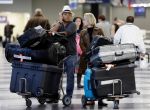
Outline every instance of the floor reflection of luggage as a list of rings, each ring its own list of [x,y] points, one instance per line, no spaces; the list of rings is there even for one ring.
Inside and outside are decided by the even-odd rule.
[[[62,87],[62,82],[63,70],[64,69],[57,66],[50,65],[37,63],[29,62],[23,62],[15,61],[15,59],[12,63],[12,73],[10,87],[10,91],[14,93],[17,93],[25,98],[26,102],[26,106],[29,107],[32,105],[32,101],[29,99],[32,97],[38,98],[37,99],[40,104],[44,104],[47,100],[50,101],[52,101],[56,103],[61,98],[60,93],[61,91],[59,90],[62,90],[63,96],[62,100],[64,105],[68,106],[69,105],[71,104],[71,98],[66,95],[65,94]]]

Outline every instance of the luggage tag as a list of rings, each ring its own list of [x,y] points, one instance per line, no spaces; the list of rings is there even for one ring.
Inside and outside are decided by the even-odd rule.
[[[25,56],[24,56],[21,54],[18,55],[14,54],[14,58],[16,58],[20,59],[20,62],[23,62],[24,58],[26,60],[31,60],[31,57]]]
[[[108,71],[113,67],[115,66],[112,64],[107,64],[105,65],[106,67],[106,71]]]

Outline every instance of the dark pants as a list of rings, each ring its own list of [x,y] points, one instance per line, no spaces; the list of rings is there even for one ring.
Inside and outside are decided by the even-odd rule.
[[[65,71],[67,75],[67,82],[66,91],[67,95],[72,97],[74,88],[74,78],[75,68],[77,57],[76,55],[72,55],[70,56],[66,59],[64,63],[65,69]]]

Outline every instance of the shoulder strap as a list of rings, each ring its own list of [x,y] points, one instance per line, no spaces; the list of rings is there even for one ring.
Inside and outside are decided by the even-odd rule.
[[[97,42],[99,38],[97,35],[96,38],[95,36],[87,49],[87,51],[93,50],[94,49]]]

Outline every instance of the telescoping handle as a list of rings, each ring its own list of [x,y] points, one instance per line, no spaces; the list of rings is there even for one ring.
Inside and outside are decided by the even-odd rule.
[[[148,64],[150,60],[150,56],[149,53],[145,53],[146,56],[147,54],[148,62]]]
[[[115,94],[115,84],[116,82],[120,82],[120,94],[122,97],[122,81],[120,79],[116,79],[114,80],[113,81],[113,97]]]
[[[19,81],[19,92],[22,93],[26,93],[27,91],[27,82],[26,78],[20,78]]]

